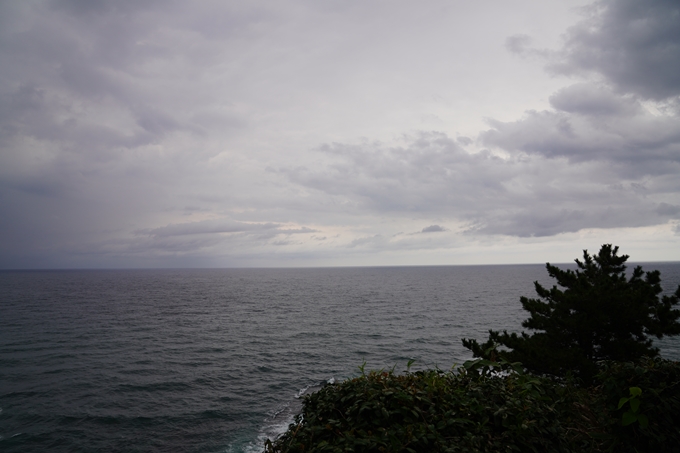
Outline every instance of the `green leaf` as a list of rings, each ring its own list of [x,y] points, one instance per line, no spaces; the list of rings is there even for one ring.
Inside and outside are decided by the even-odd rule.
[[[517,374],[522,375],[524,375],[524,368],[521,362],[514,362],[510,364],[511,366]]]
[[[640,400],[636,398],[632,398],[630,401],[630,404],[631,410],[633,413],[637,413],[640,405]]]
[[[637,415],[636,415],[631,412],[625,412],[622,417],[622,424],[623,426],[627,426],[633,423],[638,420],[638,419]]]
[[[463,367],[466,369],[470,370],[471,369],[475,369],[478,365],[480,363],[481,359],[475,359],[473,360],[468,360],[463,363]]]
[[[619,401],[618,405],[618,409],[621,409],[625,403],[629,401],[629,398],[625,397],[622,397]]]
[[[629,389],[631,397],[636,397],[641,395],[642,391],[639,387],[630,387]]]
[[[648,424],[648,420],[647,416],[643,414],[639,414],[637,417],[639,423],[642,428],[647,428]]]

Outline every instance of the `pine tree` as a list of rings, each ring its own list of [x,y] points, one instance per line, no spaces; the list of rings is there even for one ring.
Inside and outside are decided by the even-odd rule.
[[[472,351],[474,356],[494,359],[498,355],[512,362],[518,361],[534,373],[562,376],[571,371],[588,383],[596,371],[596,362],[601,360],[631,361],[644,356],[656,356],[660,351],[653,346],[651,336],[680,335],[680,310],[672,308],[680,301],[680,285],[672,296],[659,297],[661,291],[659,271],[644,272],[640,266],[635,267],[630,277],[626,277],[626,263],[628,255],[617,256],[618,248],[605,243],[596,256],[591,256],[584,249],[582,262],[576,258],[577,270],[562,270],[547,263],[548,273],[563,290],[555,286],[548,290],[535,281],[535,287],[539,299],[520,298],[523,309],[530,313],[530,317],[522,323],[523,327],[536,332],[531,335],[525,332],[519,334],[489,330],[489,340],[481,345],[475,340],[463,339],[463,345]],[[500,346],[508,349],[495,349]]]

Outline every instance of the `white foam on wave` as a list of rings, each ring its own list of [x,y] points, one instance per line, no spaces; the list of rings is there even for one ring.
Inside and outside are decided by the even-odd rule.
[[[326,384],[335,384],[335,378],[331,377],[324,382],[313,382],[301,388],[294,396],[294,400],[285,403],[277,408],[265,419],[256,439],[240,448],[232,446],[227,448],[227,453],[261,453],[264,449],[264,444],[266,440],[273,441],[287,430],[290,424],[294,422],[295,417],[300,411],[302,404],[299,400],[304,396],[312,393],[320,389]]]
[[[268,439],[272,441],[285,432],[293,421],[294,415],[289,418],[290,419],[280,420],[276,423],[271,421],[265,423],[258,434],[256,439],[242,446],[238,447],[232,445],[227,448],[227,453],[263,453],[265,441]],[[280,414],[285,411],[279,411]]]

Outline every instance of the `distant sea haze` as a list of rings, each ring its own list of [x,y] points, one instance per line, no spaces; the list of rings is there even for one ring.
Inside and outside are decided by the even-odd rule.
[[[552,286],[543,265],[276,269],[54,271],[0,271],[0,452],[168,451],[223,452],[262,451],[263,440],[284,431],[299,408],[301,394],[313,391],[328,381],[352,377],[365,360],[367,369],[388,368],[404,369],[409,359],[415,359],[414,368],[448,368],[471,357],[461,344],[461,337],[486,339],[488,329],[521,330],[520,322],[527,317],[519,302],[520,296],[534,296],[533,281]],[[680,283],[680,263],[642,263],[645,270],[660,269],[664,288],[669,293]],[[656,340],[663,357],[680,360],[680,337]]]

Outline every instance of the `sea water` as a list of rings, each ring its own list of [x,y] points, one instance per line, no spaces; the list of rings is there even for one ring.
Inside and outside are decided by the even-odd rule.
[[[543,265],[392,267],[376,268],[27,271],[0,271],[0,452],[156,451],[227,452],[262,451],[264,440],[283,432],[301,406],[299,397],[329,382],[355,376],[364,361],[367,369],[404,369],[408,360],[416,359],[413,369],[437,367],[446,369],[471,357],[461,343],[462,338],[486,339],[488,329],[520,330],[527,313],[522,311],[519,296],[534,296],[533,280],[552,286]],[[645,270],[660,269],[665,290],[674,290],[680,282],[680,263],[644,264]],[[680,359],[680,338],[657,341],[665,358]]]

